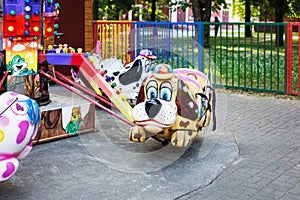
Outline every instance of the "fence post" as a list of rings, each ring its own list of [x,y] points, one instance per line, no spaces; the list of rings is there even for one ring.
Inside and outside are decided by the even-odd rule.
[[[298,41],[297,39],[298,47],[298,96],[300,93],[300,24],[299,22],[295,25],[297,25],[298,35]]]
[[[203,69],[203,63],[204,65],[203,56],[203,44],[202,29],[203,26],[202,22],[198,22],[197,24],[198,32],[197,30],[198,34],[198,42],[197,40],[198,48],[198,71],[202,71]]]
[[[288,23],[287,26],[287,73],[286,78],[287,76],[286,90],[287,94],[291,94],[292,92],[292,27],[293,27],[291,23]]]
[[[98,32],[98,24],[96,20],[93,22],[93,43],[94,47],[92,48],[96,48],[97,42],[98,38],[99,40],[98,34],[99,30]]]

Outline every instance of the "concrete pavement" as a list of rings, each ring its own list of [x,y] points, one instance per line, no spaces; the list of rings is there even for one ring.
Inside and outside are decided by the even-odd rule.
[[[300,199],[300,100],[288,100],[265,97],[249,96],[228,94],[228,110],[225,125],[225,132],[234,134],[237,139],[240,151],[240,157],[215,180],[208,187],[202,188],[187,194],[177,199]]]
[[[217,131],[211,132],[209,127],[199,134],[188,149],[179,150],[170,146],[163,147],[155,141],[150,140],[144,144],[137,144],[127,140],[129,126],[102,111],[97,111],[97,132],[34,146],[33,150],[21,163],[20,169],[10,180],[0,183],[0,199],[164,199],[299,199],[300,179],[300,101],[279,99],[267,97],[249,96],[219,91],[217,105]]]

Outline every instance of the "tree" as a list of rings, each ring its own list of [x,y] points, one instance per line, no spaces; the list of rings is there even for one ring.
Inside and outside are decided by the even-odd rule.
[[[191,8],[193,12],[194,20],[196,22],[209,22],[210,20],[210,16],[212,12],[216,12],[220,11],[222,7],[226,9],[227,7],[226,0],[189,0],[191,1],[184,0],[175,0],[170,3],[170,6],[173,6],[173,8],[180,8],[184,11],[185,11],[187,7]]]
[[[114,0],[94,0],[93,5],[94,19],[101,19],[104,17],[110,20],[119,20],[121,14],[126,13],[130,10],[131,10],[133,5],[135,4],[135,0],[128,0],[124,1]]]
[[[98,14],[99,10],[98,12],[99,8],[99,1],[97,0],[93,0],[93,20],[98,20],[99,18]]]
[[[270,1],[270,5],[274,8],[275,12],[275,22],[277,22],[279,23],[284,21],[284,18],[288,18],[292,16],[299,17],[300,17],[300,2],[296,0],[272,0],[274,1]],[[280,46],[283,46],[284,44],[284,32],[283,25],[280,25],[279,27],[279,31],[276,32],[276,44]]]
[[[164,21],[168,20],[168,15],[164,14],[163,11],[166,6],[169,5],[169,0],[139,0],[139,2],[144,4],[143,10],[142,12],[143,16],[143,20],[154,21]]]
[[[244,6],[244,10],[240,10],[240,14],[242,18],[244,17],[246,23],[252,22],[251,21],[252,12],[250,11],[254,10],[255,15],[256,14],[255,9],[261,5],[263,3],[265,3],[265,0],[250,1],[251,0],[240,0],[240,3]],[[247,24],[245,27],[245,37],[251,37],[252,33],[251,29],[251,25]],[[262,7],[264,7],[263,5]]]
[[[245,0],[245,22],[247,23],[248,21],[248,24],[251,20],[250,21],[251,17],[251,4],[250,0]],[[245,28],[245,36],[247,37],[251,37],[252,34],[251,27],[250,25],[246,25]]]
[[[156,21],[155,18],[156,4],[156,0],[152,0],[152,4],[151,9],[152,7],[151,12],[151,21]]]
[[[251,11],[256,9],[259,8],[260,14],[259,12],[259,17],[261,21],[274,21],[279,23],[282,22],[286,19],[296,18],[300,18],[300,1],[298,0],[258,0],[254,1],[246,0],[240,0],[245,6],[245,22],[246,22],[250,21],[251,15]],[[276,44],[281,46],[284,45],[284,32],[283,25],[280,25],[278,31],[276,31]],[[249,37],[251,36],[251,31],[246,25],[246,36]]]
[[[227,8],[227,5],[225,0],[193,0],[187,1],[176,0],[176,1],[171,1],[170,6],[181,8],[184,12],[188,6],[189,7],[192,8],[194,20],[196,22],[210,22],[211,13],[214,12],[220,11],[223,5],[223,8]],[[204,47],[209,47],[209,25],[205,25],[204,28]],[[195,31],[196,37],[196,41],[197,39],[198,31],[200,30],[196,29]]]
[[[275,9],[275,22],[283,22],[284,16],[284,14],[286,11],[287,10],[286,1],[278,0],[274,0],[273,3],[273,5]],[[284,44],[284,34],[283,27],[281,24],[279,27],[279,31],[277,32],[276,30],[276,44],[280,46],[283,46]]]

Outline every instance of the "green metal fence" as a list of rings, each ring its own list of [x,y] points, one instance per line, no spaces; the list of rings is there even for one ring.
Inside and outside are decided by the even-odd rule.
[[[203,27],[208,26],[211,34],[209,38],[209,47],[203,51],[209,56],[208,63],[204,63],[205,67],[211,69],[213,84],[228,87],[243,89],[261,91],[267,92],[286,93],[286,24],[284,23],[204,23]],[[275,37],[283,30],[284,39],[283,47],[279,45],[279,41]],[[250,27],[251,33],[247,38],[245,32],[246,25]],[[215,37],[215,29],[216,25],[219,25],[219,29]]]

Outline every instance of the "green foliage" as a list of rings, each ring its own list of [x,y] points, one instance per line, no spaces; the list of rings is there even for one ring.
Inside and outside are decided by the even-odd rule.
[[[179,8],[184,11],[189,7],[192,8],[194,4],[195,6],[195,1],[199,1],[200,5],[205,5],[206,1],[207,0],[189,0],[191,1],[183,0],[175,0],[177,1],[173,1],[170,3],[170,7],[172,7],[174,11]],[[221,10],[222,6],[223,6],[224,9],[227,9],[227,5],[226,0],[212,0],[212,4],[211,9],[212,12],[217,12]],[[203,11],[205,10],[205,6],[202,6]]]
[[[239,17],[240,19],[244,19],[245,17],[245,6],[243,2],[243,0],[235,0],[234,3],[230,4],[228,4],[228,7],[232,7],[233,16],[234,15],[235,15]],[[258,6],[256,5],[251,5],[251,17],[255,17],[260,15],[260,11]]]
[[[298,0],[288,0],[287,3],[288,10],[287,15],[287,17],[292,18],[298,18],[299,20],[300,16],[300,1]]]
[[[135,3],[135,0],[128,0],[124,1],[114,0],[94,0],[94,12],[98,13],[98,19],[104,19],[115,20],[119,20],[119,18],[120,14],[125,13],[132,9],[132,7]],[[95,10],[96,6],[95,7],[96,3],[98,7],[98,10]]]
[[[94,20],[95,19],[96,19],[119,20],[119,16],[126,13],[130,10],[134,11],[133,12],[133,20],[138,20],[139,8],[137,8],[133,5],[136,5],[136,1],[134,0],[118,1],[120,0],[94,0],[93,5]],[[162,12],[165,7],[169,4],[169,0],[156,0],[155,2],[157,6],[157,8],[155,12],[156,16],[156,21],[164,21],[168,20],[168,15],[167,15]],[[143,20],[148,21],[150,20],[151,12],[152,1],[146,0],[141,0],[138,2],[143,4],[142,12]]]
[[[281,1],[267,0],[258,0],[254,1],[250,1],[251,5],[251,16],[259,16],[260,21],[275,21],[275,9],[278,5],[282,10],[283,8],[284,18],[287,20],[298,18],[299,20],[300,16],[300,1],[298,0],[285,0]],[[237,13],[242,19],[244,15],[244,6],[245,0],[239,0],[234,3],[233,7],[234,13]]]
[[[156,8],[155,13],[156,19],[154,20],[159,21],[165,21],[169,20],[168,15],[164,14],[163,11],[164,8],[169,5],[169,0],[156,0],[155,2],[156,4]],[[143,3],[144,5],[142,12],[143,20],[148,21],[152,20],[151,19],[152,5],[152,1],[150,0],[140,0],[139,2]]]

